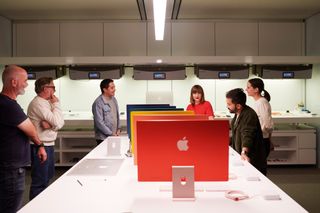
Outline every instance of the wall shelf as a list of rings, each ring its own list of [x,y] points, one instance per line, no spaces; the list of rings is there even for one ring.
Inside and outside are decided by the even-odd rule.
[[[271,151],[267,161],[268,165],[286,165],[309,164],[313,165],[316,164],[316,132],[315,128],[305,125],[298,125],[280,124],[282,125],[277,125],[272,135],[271,140],[275,147],[273,151]]]
[[[72,166],[80,160],[96,146],[96,143],[93,130],[91,131],[59,131],[58,134],[55,145],[55,165],[58,166]]]

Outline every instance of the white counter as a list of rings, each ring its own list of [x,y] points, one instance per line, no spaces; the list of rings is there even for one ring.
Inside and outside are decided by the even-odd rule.
[[[65,126],[92,126],[93,128],[93,116],[92,112],[86,111],[74,111],[70,112],[68,111],[64,111],[63,114],[65,122]],[[126,126],[126,116],[121,114],[120,117],[120,125],[122,126]]]
[[[320,121],[320,116],[317,114],[303,112],[293,111],[289,112],[283,111],[274,111],[276,112],[272,112],[272,116],[274,123],[319,123]],[[230,119],[235,115],[228,112],[220,112],[218,111],[214,113],[217,118],[226,118],[226,117]]]
[[[277,112],[273,112],[273,115],[272,115],[274,123],[320,123],[320,115],[316,114],[299,112],[293,111],[288,113],[284,111],[281,111]],[[83,111],[75,111],[71,112],[64,112],[65,125],[68,126],[93,126],[93,116],[91,112]],[[231,114],[227,112],[217,111],[216,113],[215,111],[216,118],[221,119],[232,119],[233,114]],[[120,125],[122,126],[126,126],[126,116],[127,115],[124,114],[120,115]]]
[[[165,192],[158,190],[161,188],[170,188],[170,182],[137,182],[137,167],[133,165],[132,158],[125,158],[125,159],[116,176],[95,176],[85,175],[71,176],[67,174],[76,166],[82,163],[86,159],[106,159],[107,142],[105,141],[98,146],[38,196],[21,209],[19,212],[26,213],[45,211],[46,213],[55,212],[124,212],[195,212],[199,213],[214,212],[263,212],[269,213],[272,212],[306,212],[303,208],[279,188],[248,163],[240,160],[240,156],[231,149],[229,152],[229,169],[230,177],[236,177],[226,182],[196,182],[195,186],[196,190],[196,201],[172,201],[172,197],[171,192]],[[225,190],[241,190],[250,196],[248,200],[235,201],[228,199],[224,196]],[[265,200],[262,196],[267,194],[275,194],[280,196],[282,200]],[[123,146],[121,151],[127,150],[128,144],[126,137],[122,137]],[[248,176],[253,177],[259,177],[261,181],[247,181]],[[208,190],[214,190],[210,193]]]

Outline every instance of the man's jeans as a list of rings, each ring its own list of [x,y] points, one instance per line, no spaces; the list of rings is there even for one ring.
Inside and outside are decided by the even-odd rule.
[[[49,184],[50,179],[54,176],[55,169],[54,166],[54,146],[45,146],[45,148],[47,155],[47,159],[45,162],[41,163],[39,158],[37,154],[38,153],[38,149],[35,145],[31,145],[31,176],[32,180],[30,190],[29,199],[31,200],[43,191]]]
[[[25,186],[25,168],[10,169],[6,169],[0,168],[0,212],[3,213],[14,213],[18,211],[21,207],[22,203],[24,190]]]

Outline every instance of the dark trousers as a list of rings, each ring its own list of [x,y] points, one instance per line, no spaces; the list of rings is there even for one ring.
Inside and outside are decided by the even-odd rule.
[[[263,138],[263,141],[265,149],[266,155],[266,157],[267,159],[270,153],[270,148],[271,144],[270,146],[271,143],[270,138]]]
[[[0,212],[3,213],[14,213],[18,211],[21,207],[22,203],[24,190],[25,186],[25,168],[10,169],[6,169],[0,168]]]
[[[55,170],[54,165],[54,146],[45,146],[45,148],[47,155],[47,159],[45,162],[41,163],[37,155],[38,151],[38,148],[33,145],[31,145],[31,176],[32,180],[30,190],[29,199],[31,200],[43,191],[49,184],[50,180],[54,175]]]
[[[271,143],[270,138],[263,138],[263,146],[265,153],[265,160],[267,163],[267,159],[270,153],[270,145]],[[262,168],[258,168],[259,171],[266,176],[267,174],[267,164],[266,166]]]

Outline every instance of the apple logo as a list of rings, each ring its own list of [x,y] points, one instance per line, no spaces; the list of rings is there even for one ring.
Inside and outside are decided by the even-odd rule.
[[[184,139],[178,140],[177,145],[179,151],[187,151],[189,147],[188,146],[188,139],[187,141],[186,137],[182,138]]]
[[[184,176],[180,178],[180,184],[184,186],[187,184],[187,178]]]

